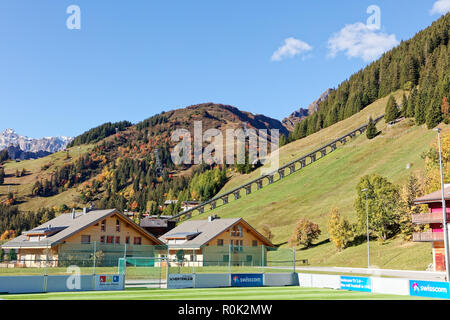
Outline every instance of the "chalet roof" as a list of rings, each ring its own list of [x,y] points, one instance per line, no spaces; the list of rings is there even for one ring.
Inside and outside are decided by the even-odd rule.
[[[90,211],[85,214],[81,212],[62,214],[47,222],[31,230],[24,232],[19,236],[6,243],[1,246],[3,248],[41,248],[52,247],[61,243],[67,238],[100,221],[114,213],[120,216],[129,223],[140,229],[141,232],[145,234],[154,241],[159,244],[163,244],[161,241],[140,227],[126,216],[114,209],[108,209],[106,210],[96,210]],[[60,230],[52,234],[50,233],[46,238],[39,241],[28,241],[27,234],[42,234],[43,230],[48,229],[49,225],[51,229]]]
[[[176,238],[183,235],[188,239],[184,244],[169,245],[169,247],[177,247],[198,248],[206,244],[217,236],[236,224],[242,221],[250,229],[254,231],[262,241],[266,243],[266,245],[273,246],[271,242],[259,233],[244,220],[241,218],[230,218],[228,219],[215,219],[211,221],[207,220],[195,220],[187,221],[181,224],[160,237],[159,239],[164,242],[169,238]],[[191,235],[198,232],[198,235],[191,239],[185,235]]]
[[[155,218],[148,217],[141,219],[140,224],[141,227],[167,227],[167,219],[161,219]]]
[[[418,198],[414,200],[414,203],[419,204],[423,204],[441,202],[442,200],[442,189],[439,190],[424,196]],[[450,184],[445,184],[444,187],[444,196],[445,200],[450,200]]]

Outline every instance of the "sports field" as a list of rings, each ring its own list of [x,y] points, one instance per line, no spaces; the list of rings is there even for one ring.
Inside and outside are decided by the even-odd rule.
[[[0,295],[0,299],[27,300],[409,300],[413,299],[418,300],[419,298],[407,296],[390,295],[326,289],[291,287],[261,287],[259,288],[218,288],[196,289],[148,289],[140,288],[126,289],[125,291],[91,292],[26,294],[8,295]]]

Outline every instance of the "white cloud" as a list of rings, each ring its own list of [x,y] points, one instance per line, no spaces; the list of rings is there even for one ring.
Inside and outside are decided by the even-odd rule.
[[[441,15],[445,14],[450,11],[450,0],[439,0],[435,2],[432,9],[430,10],[430,14],[441,14]]]
[[[360,22],[353,24],[347,25],[338,32],[332,35],[328,41],[329,56],[334,58],[339,52],[344,52],[348,57],[355,58],[362,58],[364,61],[369,62],[377,59],[380,55],[394,47],[399,43],[394,34],[389,35],[380,31],[373,25],[367,25]]]
[[[271,58],[272,61],[280,61],[286,58],[291,58],[301,54],[304,53],[308,52],[312,50],[312,47],[308,44],[307,43],[297,39],[291,37],[286,39],[285,38],[284,45],[277,49],[273,54]]]

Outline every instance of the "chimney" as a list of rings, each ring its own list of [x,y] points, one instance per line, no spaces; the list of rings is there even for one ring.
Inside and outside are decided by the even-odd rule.
[[[213,215],[212,215],[208,217],[208,221],[211,222],[217,219],[219,219],[219,217],[215,214]]]
[[[75,208],[73,208],[72,215],[72,219],[75,219]]]

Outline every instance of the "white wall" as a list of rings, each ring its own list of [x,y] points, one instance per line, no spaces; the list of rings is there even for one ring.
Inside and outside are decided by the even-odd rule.
[[[409,280],[405,279],[385,278],[371,277],[372,285],[372,292],[379,293],[387,294],[402,295],[409,295]]]

